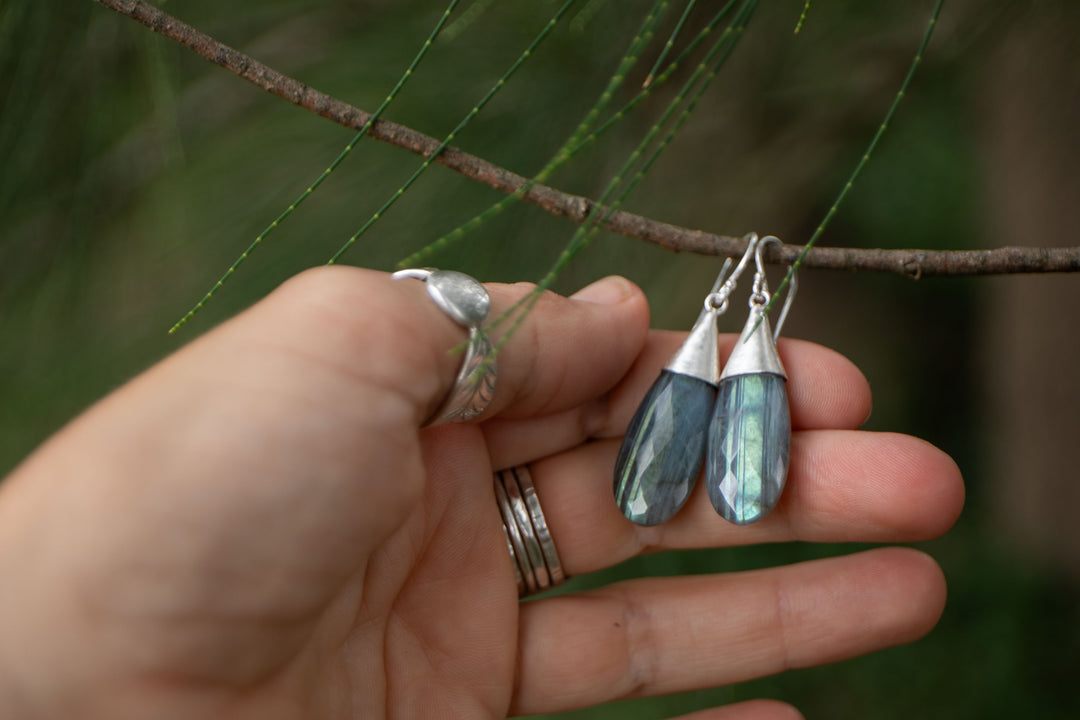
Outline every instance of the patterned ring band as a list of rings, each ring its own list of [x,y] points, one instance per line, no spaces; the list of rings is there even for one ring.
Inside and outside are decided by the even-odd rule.
[[[454,385],[443,404],[425,424],[429,426],[450,422],[465,422],[482,414],[493,398],[497,375],[494,348],[481,327],[490,309],[490,297],[481,283],[470,276],[459,272],[430,269],[407,269],[393,273],[392,279],[412,278],[423,280],[430,298],[453,320],[467,329],[469,336],[465,349],[463,361]]]
[[[557,586],[568,579],[563,569],[533,485],[527,464],[513,468],[499,471],[494,474],[496,498],[517,582],[519,597],[524,597]]]

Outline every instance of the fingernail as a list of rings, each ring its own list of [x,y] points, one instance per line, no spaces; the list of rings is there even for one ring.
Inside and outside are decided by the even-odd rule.
[[[620,276],[607,276],[588,285],[572,295],[571,299],[584,302],[609,305],[618,303],[630,295],[633,286],[629,281]]]

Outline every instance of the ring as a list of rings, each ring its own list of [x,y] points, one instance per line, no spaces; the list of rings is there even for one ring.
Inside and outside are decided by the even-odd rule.
[[[568,578],[563,569],[532,482],[527,464],[494,473],[495,494],[514,571],[520,598],[549,589],[565,582]]]
[[[481,283],[470,276],[459,272],[430,269],[406,269],[392,274],[392,279],[412,278],[423,280],[431,299],[457,323],[468,330],[469,336],[464,353],[464,358],[453,387],[442,405],[424,425],[429,426],[450,422],[465,422],[482,414],[493,399],[497,373],[496,369],[494,348],[481,327],[490,309],[490,297]]]

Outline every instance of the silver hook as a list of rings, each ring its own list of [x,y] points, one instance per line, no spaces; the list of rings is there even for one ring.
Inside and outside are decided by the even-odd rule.
[[[705,298],[704,305],[706,310],[712,310],[722,315],[727,309],[729,297],[736,288],[737,281],[748,265],[750,257],[755,255],[755,249],[759,242],[758,236],[754,231],[745,235],[743,239],[748,241],[747,248],[735,269],[727,274],[732,264],[732,258],[726,258],[723,266],[709,295]]]
[[[713,295],[717,293],[726,279],[726,275],[733,264],[732,258],[728,257],[725,260],[721,270],[716,279],[710,291],[709,295]]]
[[[772,242],[782,246],[782,242],[775,236],[767,236],[756,243],[754,255],[756,268],[752,293],[750,300],[751,305],[767,305],[771,298],[765,273],[762,252],[764,246]],[[792,274],[785,300],[775,327],[773,335],[774,342],[778,339],[789,312],[798,288],[797,272]]]

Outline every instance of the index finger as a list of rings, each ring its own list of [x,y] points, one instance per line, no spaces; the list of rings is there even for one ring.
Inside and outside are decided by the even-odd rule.
[[[607,392],[621,380],[640,353],[648,333],[648,305],[640,288],[624,278],[613,276],[597,281],[568,298],[546,291],[540,294],[516,327],[511,316],[497,327],[494,341],[506,340],[496,359],[497,379],[493,399],[480,420],[498,416],[516,418],[548,415],[577,407]],[[431,349],[441,356],[437,372],[443,378],[438,395],[428,401],[442,401],[461,362],[461,355],[452,351],[464,335],[434,303],[426,302],[422,305],[434,332],[427,335]],[[491,298],[491,318],[498,318],[535,291],[535,285],[528,283],[507,284],[489,283],[485,286]],[[444,335],[448,327],[454,335]],[[418,287],[408,292],[423,292]]]

